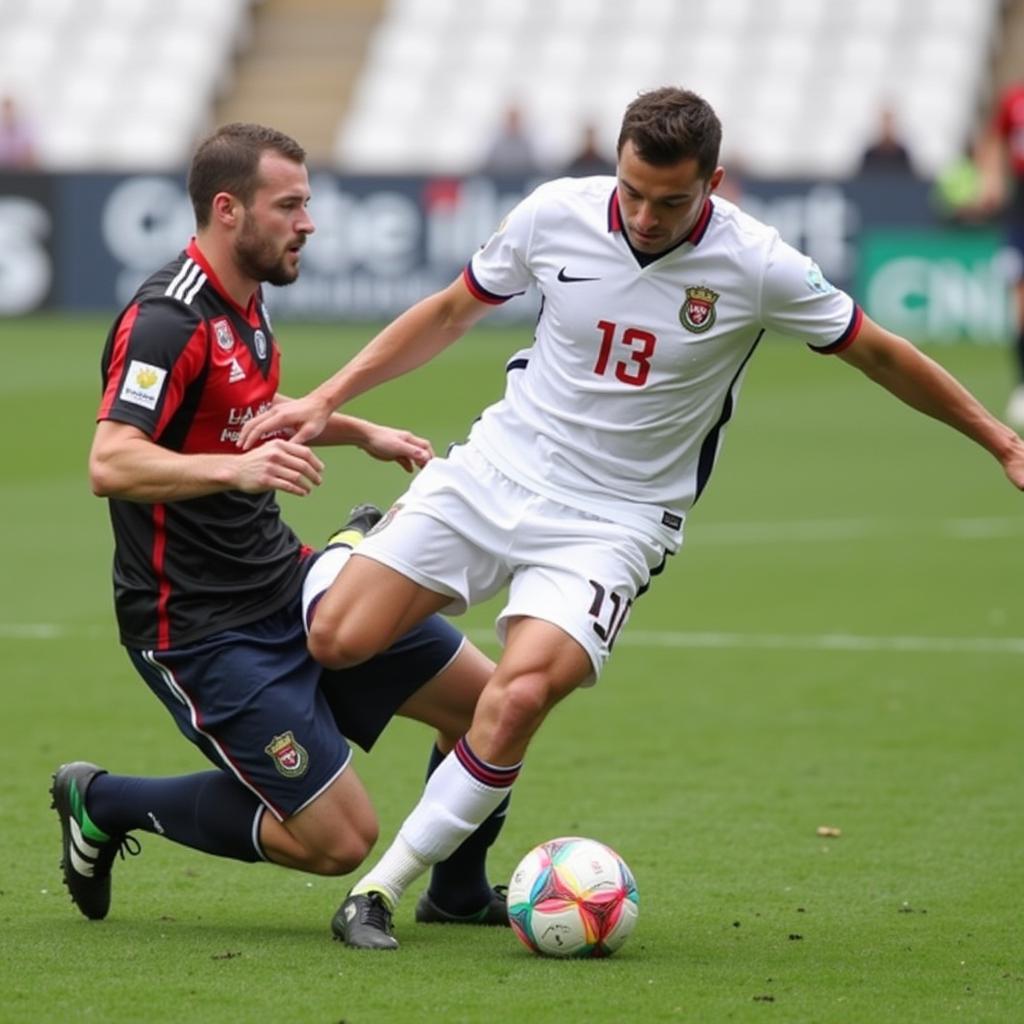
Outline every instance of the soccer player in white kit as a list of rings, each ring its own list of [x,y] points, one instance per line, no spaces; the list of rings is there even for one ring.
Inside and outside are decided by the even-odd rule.
[[[369,658],[431,612],[456,613],[507,586],[509,598],[496,623],[504,652],[478,703],[470,730],[431,778],[390,848],[353,889],[331,923],[337,937],[359,948],[396,948],[390,913],[408,884],[460,845],[510,791],[531,738],[555,703],[598,676],[636,598],[681,543],[685,517],[709,480],[748,364],[767,329],[824,354],[836,354],[911,406],[958,429],[994,455],[1015,487],[1024,488],[1024,440],[990,414],[949,374],[910,343],[869,320],[849,296],[828,284],[813,261],[782,241],[775,231],[714,194],[724,175],[718,163],[721,128],[713,109],[695,93],[666,87],[639,96],[626,110],[618,143],[617,177],[562,179],[542,185],[515,208],[454,283],[399,316],[343,369],[302,399],[276,406],[243,428],[242,445],[271,430],[291,427],[297,441],[315,437],[333,409],[381,382],[412,370],[458,339],[492,308],[535,284],[543,297],[533,345],[508,361],[506,394],[475,422],[467,442],[430,462],[355,554],[321,602],[310,636],[310,650],[327,667],[346,667]]]

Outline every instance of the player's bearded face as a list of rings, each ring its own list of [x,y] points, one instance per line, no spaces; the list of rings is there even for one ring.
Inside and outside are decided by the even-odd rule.
[[[295,282],[299,273],[298,250],[305,244],[306,234],[289,229],[286,234],[263,227],[253,210],[247,210],[244,222],[235,240],[235,259],[241,271],[252,280],[280,286]]]
[[[237,267],[249,280],[287,286],[298,278],[300,265],[300,251],[307,237],[316,229],[306,209],[310,196],[308,176],[305,166],[269,150],[261,156],[259,168],[259,184],[250,202],[242,207],[240,224],[234,238],[234,256]]]

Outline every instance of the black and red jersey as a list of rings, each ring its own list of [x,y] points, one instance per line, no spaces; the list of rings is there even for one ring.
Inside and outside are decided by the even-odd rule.
[[[103,395],[97,418],[134,425],[163,447],[182,453],[239,453],[235,443],[241,425],[272,402],[279,382],[279,353],[259,292],[244,310],[229,297],[193,240],[184,252],[146,280],[112,326],[102,358]],[[122,643],[135,649],[164,648],[193,642],[211,634],[264,617],[291,600],[301,583],[304,548],[283,520],[273,491],[253,496],[236,490],[154,505],[112,498],[109,502],[115,545],[113,572],[116,610]]]
[[[1018,180],[1024,180],[1024,83],[1018,83],[1007,88],[998,101],[994,122],[996,133],[1006,142],[1010,166]]]
[[[998,101],[994,123],[995,131],[1005,142],[1012,180],[1006,217],[1016,234],[1017,239],[1011,239],[1016,245],[1020,244],[1019,234],[1024,225],[1024,82],[1008,86]]]

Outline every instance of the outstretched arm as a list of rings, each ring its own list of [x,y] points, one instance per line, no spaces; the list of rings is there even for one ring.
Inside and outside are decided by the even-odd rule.
[[[971,393],[943,368],[905,339],[892,333],[865,317],[856,340],[838,356],[910,406],[957,429],[987,450],[999,461],[1011,482],[1019,489],[1024,489],[1024,440],[1013,430],[992,416]]]
[[[433,457],[434,452],[430,441],[403,429],[389,427],[366,420],[334,412],[329,418],[325,427],[311,443],[319,446],[336,445],[340,446],[351,445],[359,448],[372,457],[380,461],[394,461],[409,473],[416,467],[422,467]],[[294,400],[278,393],[274,401],[275,405]]]
[[[318,438],[327,426],[332,412],[345,402],[386,381],[402,375],[424,364],[457,340],[494,307],[473,297],[461,276],[447,288],[420,301],[386,327],[344,367],[304,397],[293,401],[280,403],[255,417],[242,427],[238,444],[248,449],[264,434],[284,430],[293,432],[292,441],[305,442]]]

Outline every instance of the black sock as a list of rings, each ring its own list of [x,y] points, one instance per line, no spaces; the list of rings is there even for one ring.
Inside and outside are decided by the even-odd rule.
[[[503,827],[510,797],[506,796],[482,824],[445,860],[433,866],[428,890],[431,900],[442,909],[454,915],[470,915],[482,909],[490,900],[492,891],[487,877],[486,866],[487,853]],[[432,750],[427,772],[428,779],[445,757],[435,746]]]
[[[1024,384],[1024,327],[1022,327],[1017,335],[1015,352],[1016,356],[1016,368],[1018,376],[1018,383]]]
[[[263,859],[258,846],[258,813],[262,805],[256,796],[225,772],[214,770],[190,775],[166,778],[147,778],[102,774],[93,779],[86,795],[88,815],[99,828],[113,836],[138,829],[158,834],[183,845],[208,853],[252,863]]]

